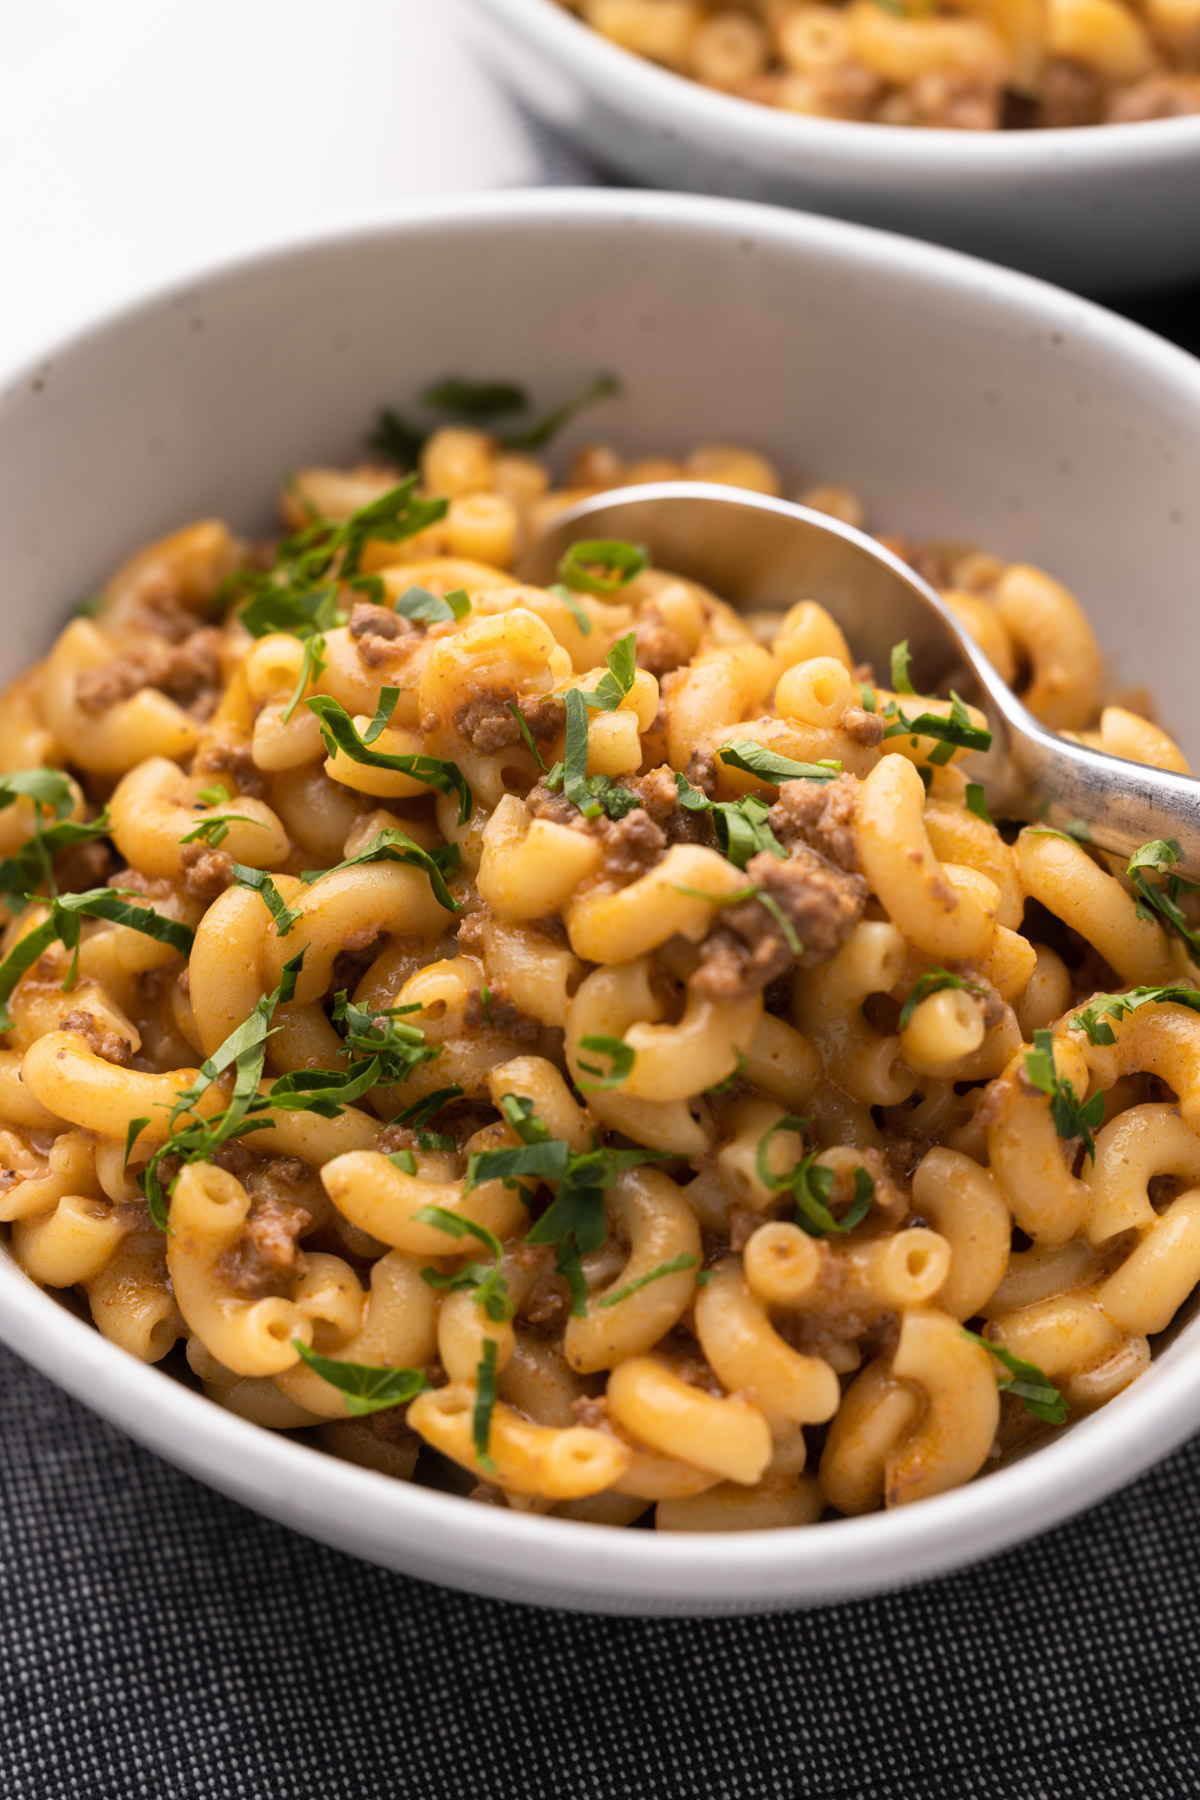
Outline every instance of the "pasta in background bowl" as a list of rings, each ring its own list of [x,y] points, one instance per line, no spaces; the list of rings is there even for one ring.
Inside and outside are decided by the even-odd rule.
[[[462,0],[465,30],[529,107],[605,166],[650,185],[770,201],[886,227],[990,257],[1088,292],[1120,292],[1186,280],[1200,271],[1200,247],[1181,223],[1194,216],[1200,180],[1196,12],[1190,0],[1132,9],[1122,0],[1018,0],[989,11],[865,0],[803,5],[785,0],[735,0],[726,8],[700,0],[570,0],[571,11],[559,0]],[[1118,131],[1096,127],[1103,118],[1139,120]]]
[[[959,766],[980,721],[909,692],[902,646],[890,670],[863,670],[818,608],[745,621],[617,545],[578,554],[557,590],[515,589],[503,565],[557,501],[511,393],[443,385],[438,404],[496,413],[485,431],[453,424],[424,443],[420,487],[398,480],[430,371],[512,377],[552,409],[600,360],[572,296],[590,272],[619,395],[571,424],[553,466],[582,487],[663,472],[662,448],[698,474],[793,490],[847,515],[860,485],[880,526],[944,527],[922,557],[1048,720],[1133,758],[1181,758],[1130,691],[1148,676],[1180,717],[1188,660],[1121,637],[1122,556],[1165,593],[1175,552],[1160,546],[1200,451],[1190,365],[1130,328],[1012,279],[848,229],[660,198],[529,196],[418,213],[399,226],[238,269],[111,324],[11,393],[0,448],[15,450],[11,576],[32,597],[93,590],[115,548],[197,507],[230,520],[177,532],[128,562],[4,702],[9,892],[34,896],[4,939],[6,1196],[14,1256],[42,1284],[84,1291],[103,1336],[0,1263],[0,1333],[59,1380],[206,1479],[328,1540],[432,1578],[554,1602],[662,1611],[800,1603],[908,1578],[994,1548],[1116,1484],[1191,1428],[1189,1330],[1147,1367],[1149,1349],[1191,1289],[1189,907],[1147,856],[1138,895],[1075,841],[995,831]],[[118,521],[84,501],[72,563],[37,549],[36,509],[92,455],[91,429],[125,457],[158,440],[162,476]],[[535,291],[551,328],[440,317],[435,302],[481,260]],[[921,381],[921,345],[952,346],[955,466],[936,453],[941,400]],[[244,391],[214,340],[255,342],[284,290],[291,324]],[[1034,394],[1054,405],[1059,372],[1092,411],[1089,431],[1033,441]],[[706,394],[691,391],[727,303],[757,322]],[[1106,691],[1088,626],[1044,564],[1089,595],[1122,662]],[[1095,542],[1089,487],[1127,499],[1133,540]],[[288,546],[264,545],[271,469],[288,466]],[[357,473],[354,442],[382,398],[395,408]],[[268,424],[221,463],[231,409]],[[383,350],[399,313],[421,345],[420,364]],[[701,316],[690,300],[698,267],[719,269]],[[637,301],[609,273],[629,255],[640,263]],[[47,646],[30,618],[10,672]],[[81,787],[12,774],[62,763]],[[46,905],[41,856],[57,854],[58,901]],[[1007,1465],[952,1494],[1000,1445]],[[1095,1006],[1094,990],[1174,990]],[[879,436],[904,419],[908,464]],[[661,1530],[613,1532],[656,1506]],[[1114,1173],[1144,1159],[1141,1195]],[[999,392],[1023,417],[996,431]]]

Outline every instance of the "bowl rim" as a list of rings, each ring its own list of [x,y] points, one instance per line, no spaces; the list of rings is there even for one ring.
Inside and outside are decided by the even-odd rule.
[[[839,154],[847,169],[868,170],[882,160],[901,178],[920,173],[954,181],[980,174],[1019,176],[1053,168],[1056,174],[1087,170],[1101,173],[1159,166],[1200,153],[1200,115],[1110,125],[976,132],[911,127],[803,116],[711,89],[614,44],[552,0],[470,0],[474,5],[517,28],[546,56],[568,66],[580,81],[622,96],[633,109],[673,131],[694,133],[699,141],[710,145],[717,134],[723,154],[751,158],[758,167],[785,160],[799,166],[805,156]]]
[[[386,1564],[388,1543],[429,1558],[439,1580],[548,1604],[675,1612],[729,1611],[820,1604],[900,1586],[987,1556],[1049,1528],[1129,1482],[1200,1426],[1200,1328],[1128,1391],[1021,1461],[910,1508],[770,1532],[673,1534],[581,1527],[576,1522],[482,1507],[336,1459],[237,1417],[113,1344],[36,1285],[7,1254],[0,1254],[0,1339],[44,1374],[149,1447],[213,1486],[299,1530]],[[683,194],[563,188],[496,192],[409,202],[354,224],[316,227],[262,250],[218,260],[111,309],[0,376],[0,435],[7,403],[51,362],[147,322],[207,289],[232,286],[288,265],[352,253],[374,241],[529,228],[608,228],[621,223],[720,244],[756,237],[785,255],[870,270],[876,280],[917,280],[986,317],[994,309],[1037,337],[1061,329],[1200,418],[1200,362],[1137,325],[1039,280],[947,249],[855,224],[744,201]]]

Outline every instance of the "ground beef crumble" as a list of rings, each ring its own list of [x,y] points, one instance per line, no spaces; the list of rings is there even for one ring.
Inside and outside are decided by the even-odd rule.
[[[129,1067],[132,1062],[132,1045],[126,1037],[112,1029],[103,1029],[91,1012],[81,1008],[73,1010],[60,1019],[58,1028],[83,1036],[93,1054],[116,1066]]]
[[[96,887],[106,886],[116,862],[115,854],[107,842],[99,840],[76,845],[60,853],[55,859],[56,878],[62,891],[77,893]]]
[[[844,772],[831,782],[789,781],[781,787],[778,800],[769,813],[768,822],[782,845],[789,850],[799,843],[806,844],[840,869],[853,874],[860,870],[852,825],[860,783],[855,776]]]
[[[366,602],[355,602],[350,615],[349,632],[356,643],[360,659],[367,668],[374,669],[394,664],[406,657],[417,638],[416,629],[410,621],[387,608]]]
[[[855,743],[867,748],[873,748],[883,741],[886,730],[886,722],[878,712],[869,712],[860,707],[849,707],[843,714],[840,722],[841,728]]]
[[[606,880],[625,886],[656,865],[665,853],[668,841],[666,834],[643,807],[636,808],[617,821],[602,815],[589,821],[560,793],[552,792],[540,781],[528,794],[525,805],[531,815],[572,829],[588,831],[603,842],[605,854],[602,872]]]
[[[254,1200],[238,1244],[222,1258],[222,1272],[233,1292],[243,1298],[254,1299],[283,1294],[293,1279],[305,1272],[306,1260],[296,1241],[311,1221],[309,1213],[302,1207],[269,1194]]]
[[[532,737],[541,742],[552,741],[565,727],[565,710],[562,701],[555,696],[513,696],[493,691],[479,695],[456,713],[455,724],[460,733],[481,753],[486,754],[517,744],[522,735],[518,722],[509,708],[513,699]]]
[[[462,917],[457,929],[456,939],[458,954],[481,958],[484,953],[484,932],[492,917],[490,908],[481,906]]]
[[[1114,93],[1107,104],[1105,123],[1129,123],[1189,116],[1200,113],[1200,77],[1158,69]]]
[[[809,968],[831,959],[862,915],[868,891],[865,879],[835,866],[804,842],[798,842],[785,862],[766,850],[750,860],[746,869],[747,884],[758,884],[784,915],[802,946],[802,954],[796,958],[780,922],[756,897],[725,909],[700,947],[701,965],[692,979],[694,991],[714,1000],[736,1000],[760,991],[794,963]]]
[[[504,1032],[516,1042],[531,1043],[539,1037],[541,1029],[538,1023],[525,1015],[496,989],[490,990],[485,1006],[482,990],[476,987],[469,992],[464,1015],[465,1024],[471,1027],[490,1026]]]
[[[1082,64],[1069,59],[1052,57],[1048,59],[1043,70],[1035,113],[1035,123],[1042,128],[1057,128],[1093,125],[1100,123],[1103,107],[1103,86],[1098,75]]]
[[[649,606],[642,611],[636,626],[636,659],[639,666],[660,678],[688,661],[687,647],[677,633],[667,625],[655,607]]]
[[[650,771],[645,775],[624,780],[622,784],[639,797],[643,809],[664,836],[668,845],[679,843],[696,843],[712,846],[716,841],[710,812],[683,808],[673,769],[664,765]]]
[[[218,689],[221,678],[220,660],[221,634],[215,627],[202,627],[191,632],[182,642],[168,647],[146,647],[121,654],[105,667],[83,671],[76,679],[75,698],[83,710],[98,714],[146,687],[155,688],[185,706]]]
[[[233,858],[226,852],[198,842],[184,845],[181,851],[184,885],[188,893],[209,903],[228,887],[232,879]]]
[[[252,748],[248,743],[215,742],[208,745],[196,756],[192,772],[197,775],[212,773],[221,774],[228,773],[233,779],[236,793],[255,798],[264,798],[267,791],[267,779],[254,763]]]

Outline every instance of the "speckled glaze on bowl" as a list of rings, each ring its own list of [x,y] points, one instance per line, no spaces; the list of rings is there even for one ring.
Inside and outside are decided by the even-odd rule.
[[[381,225],[316,240],[212,272],[110,318],[0,382],[0,565],[5,569],[2,677],[10,678],[45,650],[55,625],[131,546],[186,519],[214,512],[249,530],[268,524],[281,471],[307,461],[352,458],[377,407],[406,404],[434,374],[514,378],[550,402],[604,367],[621,377],[624,396],[575,426],[564,448],[601,433],[628,448],[676,450],[700,439],[751,441],[779,461],[794,487],[823,476],[861,489],[879,526],[954,534],[1045,563],[1083,595],[1124,683],[1152,679],[1171,725],[1191,723],[1200,630],[1190,588],[1200,559],[1200,366],[1136,327],[1041,284],[937,249],[852,226],[723,200],[556,190],[419,205]],[[1200,1427],[1200,1325],[1185,1326],[1134,1388],[1033,1455],[958,1491],[903,1510],[796,1531],[714,1537],[618,1532],[487,1508],[335,1461],[299,1440],[251,1426],[117,1348],[21,1274],[0,1245],[0,1337],[48,1376],[152,1449],[229,1495],[309,1535],[380,1564],[475,1592],[558,1606],[617,1612],[699,1614],[807,1606],[899,1586],[997,1551],[1101,1499]]]
[[[611,170],[648,185],[778,203],[892,229],[981,255],[1090,293],[1132,291],[1180,282],[1200,272],[1200,116],[1125,126],[1032,131],[976,132],[917,129],[802,117],[707,89],[615,46],[549,0],[455,0],[464,18],[464,32],[533,112]]]

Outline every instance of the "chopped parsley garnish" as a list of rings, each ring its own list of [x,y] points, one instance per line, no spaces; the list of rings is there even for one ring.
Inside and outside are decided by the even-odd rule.
[[[606,774],[587,776],[588,742],[587,709],[614,711],[634,684],[636,641],[633,633],[627,633],[615,644],[606,657],[607,670],[594,690],[568,689],[563,696],[566,718],[563,758],[545,776],[545,786],[551,791],[562,791],[566,799],[588,820],[604,812],[617,821],[642,804],[635,793],[617,784]],[[538,762],[543,761],[526,733]]]
[[[393,409],[385,408],[377,416],[375,426],[366,439],[367,448],[402,470],[410,470],[416,466],[429,432],[414,426]]]
[[[916,691],[912,683],[909,673],[911,662],[907,638],[894,646],[891,652],[891,672],[892,686],[895,692],[913,696]]]
[[[992,733],[987,729],[973,725],[968,711],[960,696],[952,691],[950,717],[926,712],[911,720],[896,703],[890,703],[884,714],[892,719],[885,732],[885,740],[902,735],[911,735],[914,740],[922,736],[938,740],[936,747],[927,754],[927,761],[936,766],[949,764],[957,747],[973,751],[987,751],[992,744]]]
[[[62,897],[52,895],[45,901],[50,917],[21,937],[0,965],[0,1033],[13,1029],[7,1004],[22,977],[51,945],[60,941],[73,957],[62,986],[68,992],[77,980],[83,917],[92,917],[127,926],[188,956],[194,939],[191,928],[127,897],[129,890],[98,888]]]
[[[740,870],[744,870],[751,858],[765,850],[780,860],[786,860],[787,853],[774,834],[768,822],[770,806],[755,795],[746,795],[736,801],[713,802],[677,771],[673,771],[682,806],[691,811],[707,811],[711,813],[719,847],[728,860]],[[739,899],[751,897],[751,889],[730,896],[701,895],[719,904],[732,904]],[[787,934],[791,929],[779,916],[778,920]],[[681,887],[683,892],[699,892]]]
[[[276,1029],[271,1022],[276,1006],[292,1001],[304,954],[303,950],[285,964],[279,985],[270,994],[260,997],[249,1015],[202,1065],[195,1083],[179,1092],[168,1119],[168,1137],[152,1154],[141,1178],[152,1220],[164,1231],[168,1229],[167,1200],[161,1185],[160,1165],[167,1157],[178,1157],[185,1163],[206,1160],[225,1142],[271,1126],[271,1117],[256,1116],[270,1111],[271,1101],[257,1091],[263,1076],[267,1040]],[[234,1074],[231,1095],[223,1110],[205,1119],[194,1110],[210,1086],[232,1067]],[[152,1121],[141,1118],[130,1123],[125,1154],[128,1160],[140,1131]],[[184,1117],[191,1122],[179,1126]]]
[[[592,1035],[580,1039],[580,1048],[607,1056],[611,1062],[607,1074],[599,1065],[579,1060],[580,1068],[597,1079],[579,1083],[580,1088],[613,1089],[623,1085],[632,1071],[636,1057],[635,1050],[620,1038],[607,1035]]]
[[[1085,1103],[1081,1101],[1072,1082],[1059,1076],[1056,1071],[1052,1030],[1042,1029],[1034,1032],[1034,1048],[1025,1053],[1024,1066],[1030,1085],[1050,1098],[1050,1111],[1057,1134],[1063,1140],[1081,1139],[1087,1155],[1094,1160],[1095,1154],[1094,1130],[1101,1123],[1104,1113],[1104,1094],[1100,1090]]]
[[[559,1178],[566,1173],[570,1148],[563,1140],[548,1139],[495,1150],[472,1152],[469,1157],[464,1195],[483,1183],[498,1179],[511,1188],[516,1186],[520,1178],[534,1179]]]
[[[550,1132],[535,1111],[534,1101],[529,1097],[510,1093],[502,1096],[499,1102],[499,1108],[506,1121],[516,1133],[523,1143],[537,1143],[550,1141]]]
[[[484,1244],[495,1259],[491,1265],[476,1263],[449,1275],[428,1267],[421,1270],[422,1279],[432,1289],[447,1291],[469,1291],[477,1305],[495,1322],[503,1322],[513,1317],[514,1307],[502,1273],[503,1247],[498,1238],[486,1227],[451,1210],[436,1206],[424,1206],[413,1214],[414,1220],[443,1231],[457,1239],[474,1237]]]
[[[979,996],[987,995],[988,988],[938,967],[928,970],[918,978],[902,1008],[897,1023],[897,1029],[902,1030],[908,1025],[918,1005],[925,999],[935,993],[946,990],[965,990]]]
[[[841,761],[825,760],[815,763],[805,763],[783,756],[752,740],[739,740],[722,746],[717,752],[718,760],[775,785],[794,779],[830,781],[843,771]]]
[[[1177,839],[1152,841],[1140,847],[1129,862],[1127,871],[1138,897],[1137,917],[1147,921],[1154,913],[1182,938],[1194,960],[1200,961],[1200,932],[1191,927],[1178,903],[1181,895],[1198,892],[1197,885],[1168,872],[1174,865],[1182,860],[1182,851]],[[1165,886],[1156,885],[1144,872],[1148,869],[1168,874]]]
[[[425,390],[421,397],[424,404],[432,410],[477,422],[527,409],[528,401],[524,388],[505,382],[474,382],[455,377],[445,377]]]
[[[672,774],[679,794],[681,807],[690,811],[701,811],[708,810],[712,804],[708,796],[700,789],[692,785],[681,772],[672,770]]]
[[[365,1416],[387,1408],[409,1402],[429,1386],[424,1371],[400,1366],[380,1367],[347,1361],[323,1355],[312,1350],[299,1339],[293,1339],[293,1346],[307,1365],[343,1395],[347,1414],[354,1417]]]
[[[764,850],[780,860],[786,860],[786,853],[767,822],[770,809],[765,802],[752,795],[748,795],[735,802],[712,802],[711,809],[719,847],[730,862],[740,870],[745,870],[750,860]]]
[[[256,638],[277,633],[293,635],[307,641],[345,623],[346,618],[337,604],[336,585],[325,585],[307,590],[273,582],[266,575],[256,579],[254,594],[240,614],[242,624]],[[250,579],[245,574],[234,578],[242,585]]]
[[[455,589],[442,598],[414,584],[397,600],[394,611],[413,622],[436,623],[461,620],[470,609],[470,599],[465,590]]]
[[[845,1233],[857,1226],[867,1214],[874,1193],[875,1181],[864,1167],[854,1171],[854,1192],[850,1205],[840,1219],[833,1214],[830,1204],[836,1172],[816,1162],[816,1152],[806,1154],[787,1174],[775,1175],[770,1169],[768,1155],[771,1140],[778,1131],[804,1132],[812,1120],[785,1114],[760,1139],[756,1155],[758,1177],[770,1191],[777,1193],[790,1189],[796,1205],[795,1223],[810,1236],[820,1237],[830,1232]]]
[[[552,1138],[526,1096],[505,1095],[499,1109],[523,1141],[521,1146],[471,1154],[465,1193],[481,1181],[498,1178],[512,1184],[519,1176],[552,1181],[558,1185],[553,1200],[527,1234],[526,1243],[559,1246],[559,1271],[567,1274],[563,1259],[597,1250],[608,1236],[604,1196],[623,1170],[669,1159],[669,1153],[643,1149],[611,1149],[595,1144],[586,1152],[573,1152],[565,1141]]]
[[[261,822],[236,813],[226,813],[202,819],[177,841],[182,845],[201,842],[212,848],[218,848],[228,836],[230,824],[235,822],[253,825],[265,829]]]
[[[462,1096],[464,1090],[457,1083],[436,1090],[417,1100],[399,1114],[394,1123],[411,1126],[415,1129],[423,1128],[451,1101]]]
[[[408,837],[399,827],[389,827],[378,832],[359,852],[326,870],[309,870],[303,872],[301,879],[308,884],[345,869],[386,862],[398,862],[421,869],[428,877],[436,899],[445,910],[454,913],[460,910],[459,903],[454,900],[446,885],[445,877],[457,871],[461,862],[461,853],[457,844],[449,844],[429,852]]]
[[[442,1045],[426,1043],[421,1027],[401,1022],[405,1014],[422,1009],[416,1006],[373,1010],[351,1001],[343,989],[335,997],[331,1020],[344,1028],[346,1046],[352,1067],[359,1061],[378,1062],[380,1069],[378,1080],[387,1086],[405,1081],[416,1068],[437,1058],[441,1053]]]
[[[337,1118],[345,1108],[371,1091],[377,1085],[393,1085],[406,1081],[416,1068],[439,1057],[442,1046],[426,1044],[421,1027],[399,1022],[403,1014],[421,1010],[417,1005],[373,1011],[350,1001],[344,989],[336,995],[332,1013],[333,1023],[345,1026],[346,1068],[337,1070],[300,1069],[285,1074],[274,1082],[267,1097],[269,1104],[284,1111],[311,1111],[325,1118]],[[415,1173],[415,1160],[411,1165],[398,1163],[407,1173]],[[419,1133],[422,1148],[433,1147],[423,1141],[427,1134]]]
[[[1083,1030],[1093,1045],[1113,1045],[1116,1040],[1114,1031],[1104,1018],[1118,1020],[1147,1004],[1178,1004],[1200,1013],[1200,992],[1190,986],[1175,985],[1158,987],[1145,986],[1118,993],[1104,993],[1096,996],[1071,1019],[1072,1028]]]
[[[966,809],[987,824],[993,824],[986,803],[985,790],[982,784],[976,783],[968,783],[966,788],[965,801]]]
[[[528,412],[531,403],[525,389],[509,382],[475,382],[448,376],[425,391],[420,398],[427,409],[468,424],[480,425]],[[530,423],[497,435],[504,448],[527,451],[541,449],[582,410],[621,391],[615,376],[603,373],[586,389]],[[376,425],[367,442],[367,447],[402,468],[414,468],[431,431],[414,425],[391,408],[380,412]]]
[[[608,1234],[604,1195],[623,1170],[669,1159],[669,1153],[642,1149],[620,1150],[597,1146],[588,1152],[572,1153],[564,1143],[561,1150],[568,1151],[562,1173],[553,1177],[558,1183],[555,1197],[541,1218],[530,1229],[526,1241],[531,1244],[572,1244],[577,1254],[586,1254],[602,1246]]]
[[[378,752],[359,735],[351,717],[340,703],[328,696],[310,696],[305,703],[318,718],[325,747],[333,760],[341,753],[360,765],[393,770],[404,773],[444,794],[457,797],[459,801],[459,824],[465,824],[472,816],[473,804],[470,786],[456,762],[419,753],[407,754]]]
[[[585,702],[590,709],[615,711],[633,687],[636,671],[636,634],[630,631],[617,640],[606,656],[606,671],[593,691],[582,690]]]
[[[547,766],[525,718],[516,700],[509,700],[506,708],[513,716],[518,726],[521,736],[539,768],[543,773],[547,772]]]
[[[393,716],[400,692],[398,687],[384,684],[381,688],[376,710],[363,736],[363,743],[367,745],[373,744],[382,734],[389,724]]]
[[[252,890],[260,894],[270,913],[280,937],[285,937],[302,915],[303,907],[289,908],[273,879],[267,872],[250,868],[235,862],[232,866],[232,877],[235,885]]]
[[[571,613],[582,635],[589,636],[593,628],[592,621],[583,608],[576,595],[562,583],[553,583],[546,591],[562,601]]]
[[[581,412],[601,400],[618,395],[621,386],[613,375],[605,373],[600,375],[588,388],[564,402],[530,425],[507,433],[501,440],[506,448],[526,451],[541,449],[562,429]]]
[[[1062,1395],[1037,1366],[988,1339],[964,1328],[963,1332],[968,1339],[980,1345],[1009,1372],[1007,1377],[998,1381],[999,1390],[1011,1393],[1022,1401],[1027,1411],[1043,1421],[1057,1425],[1066,1422],[1068,1407]]]
[[[691,1269],[697,1265],[699,1259],[695,1254],[684,1253],[671,1260],[663,1263],[632,1280],[617,1292],[606,1296],[598,1301],[599,1308],[607,1308],[615,1306],[655,1281],[666,1276]]]
[[[673,884],[676,892],[710,901],[715,906],[724,908],[750,900],[757,900],[775,921],[792,955],[798,958],[803,954],[804,947],[791,922],[775,898],[758,882],[726,894],[712,894],[704,890],[683,884]],[[720,1091],[711,1088],[709,1092]]]
[[[560,561],[558,568],[559,579],[568,588],[603,598],[613,596],[649,567],[649,556],[644,547],[615,539],[578,540],[571,545]]]
[[[372,539],[399,543],[445,516],[448,500],[417,498],[415,474],[339,523],[317,518],[282,543],[275,565],[267,572],[243,569],[226,579],[221,591],[236,598],[247,597],[239,617],[256,638],[275,632],[289,633],[304,640],[304,656],[297,682],[283,715],[284,723],[291,719],[311,680],[325,669],[325,632],[347,622],[338,602],[338,583],[352,581],[358,574],[363,553]]]
[[[476,1394],[473,1412],[473,1438],[477,1462],[488,1473],[494,1473],[495,1463],[489,1452],[492,1417],[497,1399],[497,1379],[498,1345],[494,1338],[486,1338],[482,1346],[481,1357],[476,1370]]]
[[[92,824],[77,822],[66,818],[74,803],[73,786],[59,770],[44,768],[11,772],[0,778],[0,811],[24,797],[32,801],[34,832],[13,855],[0,861],[0,894],[15,901],[31,897],[43,882],[52,896],[58,893],[53,870],[53,858],[62,851],[107,837],[110,830],[107,807]],[[43,824],[43,808],[53,808],[54,822],[48,826]]]
[[[588,1292],[579,1256],[569,1244],[560,1244],[556,1250],[556,1272],[566,1280],[571,1296],[571,1315],[577,1317],[586,1316]]]

